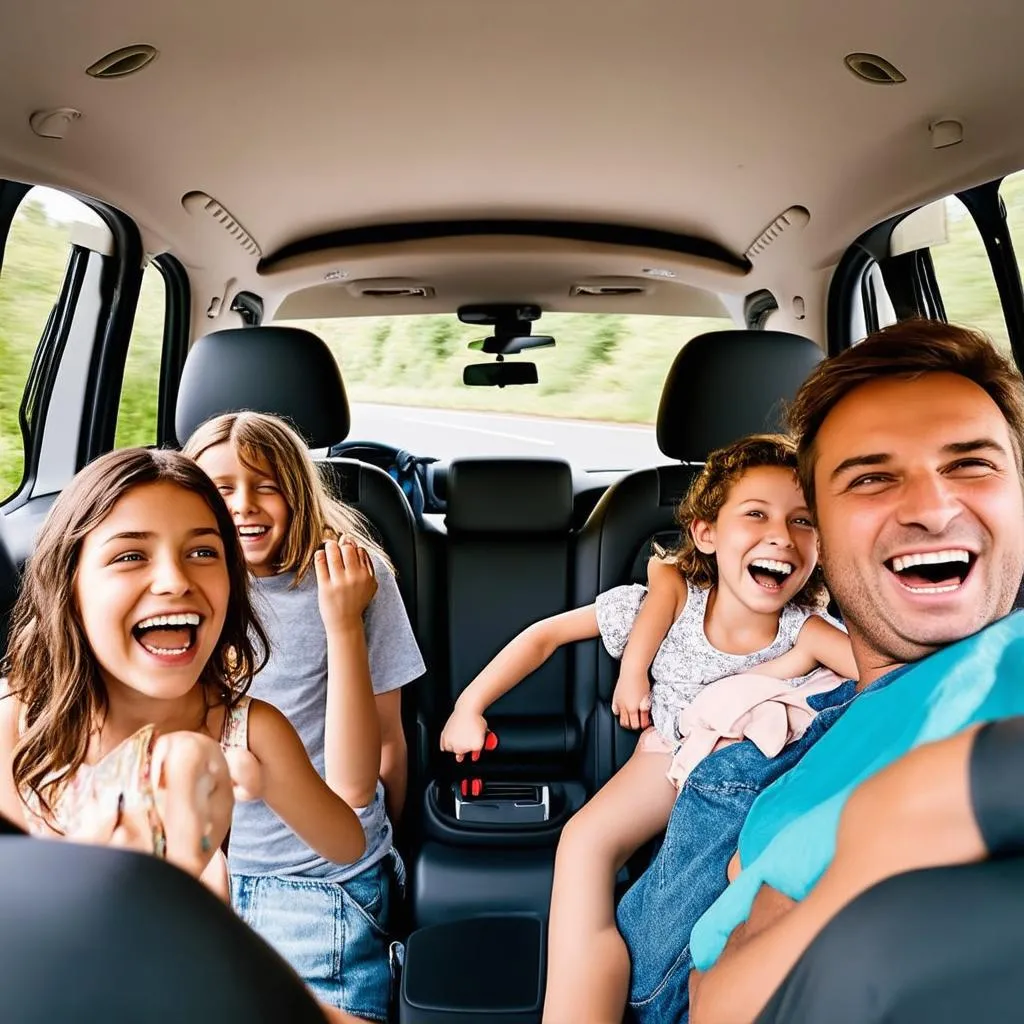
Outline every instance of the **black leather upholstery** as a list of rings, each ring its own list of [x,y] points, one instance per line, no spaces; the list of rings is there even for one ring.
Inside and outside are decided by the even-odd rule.
[[[326,344],[312,332],[290,327],[269,326],[218,330],[198,340],[190,349],[182,375],[176,409],[175,431],[182,445],[198,425],[220,413],[247,410],[273,413],[292,422],[312,448],[325,448],[345,439],[350,429],[349,408],[338,365]]]
[[[446,520],[449,533],[461,531],[483,533],[563,533],[570,528],[573,514],[573,486],[571,469],[563,459],[490,458],[464,458],[452,462],[448,472],[449,495]]]
[[[664,385],[657,420],[657,444],[664,455],[679,461],[703,461],[708,453],[748,434],[783,430],[785,403],[792,399],[800,384],[823,357],[822,351],[809,339],[785,332],[732,330],[702,334],[685,345],[675,358]]]
[[[709,452],[749,433],[780,429],[785,404],[824,354],[810,339],[781,332],[736,331],[707,333],[688,342],[676,357],[666,381],[658,413],[657,438],[662,453],[683,463],[700,464]],[[575,604],[590,604],[597,594],[619,584],[644,581],[652,538],[674,543],[679,534],[674,514],[700,465],[676,464],[633,472],[616,483],[603,495],[580,533],[577,545]],[[589,741],[597,745],[594,754],[598,785],[626,761],[635,744],[636,734],[621,729],[612,719],[609,706],[619,667],[596,642],[579,645],[576,655],[577,687],[596,680],[598,703]]]
[[[155,857],[99,847],[6,835],[0,839],[0,946],[0,1018],[7,1024],[47,1024],[58,1021],[132,1021],[138,1024],[168,1024],[185,1021],[216,1021],[220,1024],[323,1024],[324,1017],[305,985],[278,954],[198,881]]]
[[[528,625],[569,608],[573,472],[563,460],[535,459],[454,459],[448,473],[447,563],[449,698],[452,702],[501,647]],[[566,722],[571,653],[562,647],[531,676],[497,702],[487,716],[506,753],[518,746],[538,755],[556,755],[563,768],[566,749],[578,733]],[[520,744],[514,735],[521,728],[525,731]],[[537,750],[538,744],[552,746],[548,751]]]

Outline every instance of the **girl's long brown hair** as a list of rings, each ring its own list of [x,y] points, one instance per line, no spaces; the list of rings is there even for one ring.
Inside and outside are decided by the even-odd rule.
[[[699,476],[695,479],[677,511],[677,520],[681,528],[680,544],[666,556],[675,562],[681,574],[697,587],[706,589],[715,585],[719,579],[715,555],[702,552],[696,547],[691,530],[696,521],[715,522],[734,484],[749,470],[762,467],[776,467],[790,470],[797,476],[797,450],[793,440],[781,434],[760,434],[745,437],[710,454]],[[822,607],[827,601],[827,593],[820,565],[816,565],[808,580],[792,600],[801,607]]]
[[[267,658],[268,641],[249,600],[247,569],[231,517],[214,485],[195,463],[174,451],[127,449],[101,456],[78,474],[56,500],[40,532],[34,553],[29,560],[12,617],[11,639],[3,668],[11,693],[22,705],[20,734],[13,753],[13,777],[19,792],[35,791],[47,812],[54,785],[72,776],[85,761],[91,736],[109,706],[106,688],[82,626],[75,599],[75,585],[83,539],[104,520],[121,498],[136,487],[166,482],[201,496],[213,511],[223,541],[230,588],[226,619],[216,647],[199,678],[221,704],[232,705],[243,695]]]
[[[197,460],[209,449],[223,443],[230,443],[240,461],[252,472],[262,472],[262,462],[276,480],[291,514],[289,526],[276,563],[277,572],[294,572],[296,586],[313,565],[316,551],[327,538],[339,539],[343,535],[349,536],[360,546],[375,554],[394,572],[393,565],[384,550],[374,538],[367,522],[358,512],[332,496],[300,435],[281,418],[265,413],[245,411],[223,414],[206,421],[195,430],[183,448],[185,455]]]

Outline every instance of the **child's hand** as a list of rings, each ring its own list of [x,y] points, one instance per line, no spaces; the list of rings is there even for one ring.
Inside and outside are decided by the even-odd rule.
[[[472,759],[476,761],[485,745],[488,729],[486,719],[480,714],[456,705],[441,734],[440,745],[441,750],[453,753],[457,762],[462,762],[467,753],[472,754]]]
[[[326,541],[323,549],[317,551],[314,562],[318,587],[319,608],[325,627],[328,631],[356,623],[361,627],[362,614],[376,593],[377,585],[370,555],[363,549],[344,539],[341,543],[331,540]]]
[[[640,730],[647,728],[650,724],[650,684],[645,672],[638,672],[623,668],[620,672],[612,698],[611,708],[613,715],[617,716],[622,727],[627,729]]]

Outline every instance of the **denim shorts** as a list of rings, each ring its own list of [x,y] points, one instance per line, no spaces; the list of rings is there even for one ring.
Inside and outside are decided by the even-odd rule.
[[[389,960],[389,912],[404,883],[404,868],[396,850],[387,856],[355,877],[340,883],[301,877],[231,875],[232,904],[240,917],[269,943],[296,970],[318,1000],[364,1019],[387,1022],[391,984]]]

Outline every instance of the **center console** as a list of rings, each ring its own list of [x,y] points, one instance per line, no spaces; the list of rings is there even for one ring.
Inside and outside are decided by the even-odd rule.
[[[407,941],[400,999],[400,1024],[449,1024],[479,1020],[501,1024],[538,1024],[543,1000],[547,920],[557,839],[564,824],[584,803],[586,792],[581,782],[506,780],[431,782],[424,795],[424,827],[426,839],[416,860],[411,897],[416,928]]]

